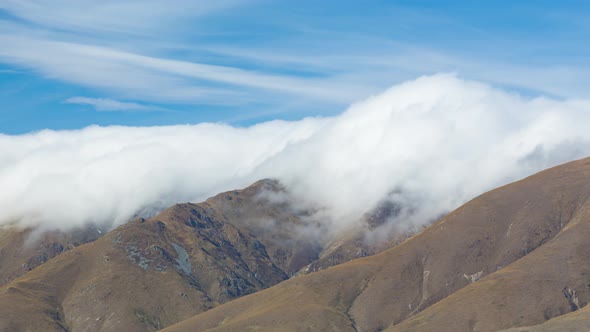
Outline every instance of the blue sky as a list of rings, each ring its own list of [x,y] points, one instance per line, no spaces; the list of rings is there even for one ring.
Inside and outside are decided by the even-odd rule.
[[[0,133],[16,134],[45,129],[74,129],[94,124],[143,126],[208,122],[224,122],[236,125],[246,125],[272,119],[290,119],[339,113],[351,103],[377,93],[399,82],[438,72],[453,72],[464,78],[477,80],[525,94],[546,95],[558,98],[587,98],[590,85],[590,5],[588,1],[254,1],[229,0],[209,1],[134,1],[0,0]]]

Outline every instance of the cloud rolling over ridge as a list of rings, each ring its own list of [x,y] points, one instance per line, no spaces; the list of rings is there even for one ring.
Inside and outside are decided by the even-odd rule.
[[[27,225],[43,224],[51,227],[66,228],[89,222],[121,224],[133,216],[184,201],[198,201],[222,191],[246,186],[260,178],[276,178],[286,185],[295,198],[322,208],[328,221],[336,225],[348,225],[386,198],[397,203],[405,209],[397,223],[422,223],[452,209],[481,192],[563,162],[590,155],[589,101],[522,97],[480,83],[462,80],[452,75],[434,75],[403,83],[369,99],[354,104],[345,112],[335,117],[309,118],[298,121],[273,121],[242,128],[221,124],[151,127],[93,127],[72,131],[44,131],[18,136],[0,135],[0,224],[15,222]]]

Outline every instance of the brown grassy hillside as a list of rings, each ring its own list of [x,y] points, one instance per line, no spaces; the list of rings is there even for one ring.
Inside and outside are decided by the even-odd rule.
[[[91,225],[66,231],[54,230],[41,231],[39,228],[24,228],[13,225],[0,226],[0,286],[4,285],[54,257],[66,251],[74,248],[82,244],[94,241],[107,231],[103,228]]]
[[[345,255],[333,256],[334,248],[342,252],[355,245],[356,241],[344,241],[327,249],[321,245],[324,239],[313,234],[322,234],[320,223],[311,216],[311,212],[293,205],[284,188],[276,181],[262,180],[245,189],[223,193],[198,204],[177,204],[149,220],[137,219],[114,230],[94,242],[75,248],[82,243],[91,241],[103,233],[92,227],[67,233],[56,231],[42,233],[32,241],[28,240],[31,230],[20,230],[13,227],[0,231],[0,260],[7,285],[0,289],[0,329],[13,330],[134,330],[155,330],[172,324],[226,302],[276,284],[324,257],[334,257],[345,261],[358,257],[361,244]],[[336,264],[336,260],[331,259],[321,264],[325,267]]]
[[[287,273],[277,266],[269,256],[264,244],[246,230],[232,225],[241,223],[235,218],[274,218],[277,223],[297,222],[296,218],[285,220],[287,214],[281,215],[271,207],[261,208],[255,214],[225,215],[210,203],[188,204],[175,205],[149,220],[139,219],[119,227],[97,240],[64,253],[41,265],[0,289],[0,330],[70,330],[116,330],[135,331],[156,330],[243,295],[251,293],[275,284],[287,278]],[[244,205],[256,204],[254,196],[235,191]],[[307,247],[286,256],[300,255],[309,256]],[[317,256],[311,254],[311,258],[303,258],[299,265],[304,266]]]
[[[373,256],[356,260],[308,275],[293,278],[268,289],[227,303],[171,327],[167,331],[197,331],[291,330],[376,331],[388,329],[392,331],[494,331],[506,328],[538,324],[585,306],[590,296],[590,266],[587,262],[590,252],[590,201],[590,159],[584,159],[544,171],[521,181],[491,191],[467,203],[424,231],[398,246]]]

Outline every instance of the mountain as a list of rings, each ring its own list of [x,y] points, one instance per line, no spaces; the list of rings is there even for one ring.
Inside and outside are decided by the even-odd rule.
[[[270,288],[226,303],[170,327],[164,331],[208,331],[282,330],[289,331],[315,330],[328,331],[488,331],[531,326],[532,332],[555,329],[588,330],[587,305],[590,295],[590,241],[590,159],[583,159],[547,170],[517,182],[485,193],[452,212],[425,230],[402,243],[373,256],[358,259],[317,272],[292,278]]]
[[[389,228],[389,221],[396,216],[397,207],[385,202],[365,215],[355,228],[330,233],[313,209],[298,204],[278,181],[261,180],[247,188],[222,193],[198,204],[187,203],[177,204],[148,219],[138,218],[108,232],[91,225],[77,230],[43,232],[6,226],[0,229],[0,276],[5,283],[0,288],[0,331],[154,331],[163,328],[168,331],[318,330],[349,331],[515,331],[586,330],[590,322],[587,305],[590,295],[590,245],[587,240],[590,232],[590,158],[553,168],[479,196],[426,228],[404,231]],[[381,241],[368,241],[367,232],[379,232]]]
[[[588,331],[590,324],[590,307],[587,306],[583,308],[572,312],[549,320],[541,324],[533,326],[529,326],[522,328],[513,328],[502,331],[504,332],[545,332],[558,331],[579,332]]]
[[[35,236],[34,230],[5,227],[0,234],[0,258],[6,282],[0,290],[0,330],[43,330],[47,331],[110,330],[140,331],[157,330],[234,299],[274,285],[298,273],[306,273],[305,269],[322,257],[329,257],[334,251],[324,252],[323,238],[311,234],[321,234],[321,223],[313,218],[313,212],[295,205],[286,191],[276,180],[261,180],[245,189],[222,193],[198,204],[184,203],[175,205],[149,219],[136,219],[107,233],[94,226],[68,232],[50,231]],[[322,263],[322,268],[341,261],[359,257],[359,250],[354,250],[352,254]],[[343,241],[342,246],[350,245],[350,241]]]
[[[299,204],[277,180],[266,179],[257,182],[245,189],[226,192],[212,197],[204,203],[222,214],[234,225],[259,240],[265,247],[274,263],[290,276],[314,272],[358,258],[372,255],[398,244],[408,237],[411,231],[401,230],[388,230],[383,233],[381,241],[367,241],[366,236],[367,232],[379,230],[387,225],[388,219],[395,214],[396,209],[388,203],[381,204],[364,216],[356,226],[335,231],[326,229],[325,223],[317,219],[314,209]]]
[[[60,254],[0,288],[0,330],[42,330],[46,331],[99,330],[116,330],[135,331],[156,330],[243,295],[268,287],[288,278],[288,274],[309,263],[316,255],[299,260],[297,255],[308,256],[310,249],[302,248],[276,256],[278,250],[272,249],[276,257],[289,257],[293,263],[283,265],[285,272],[275,264],[262,243],[247,232],[233,225],[227,217],[213,207],[219,199],[212,199],[211,203],[191,204],[178,204],[147,220],[139,219],[123,225],[94,241]],[[261,182],[248,189],[225,194],[241,204],[261,207],[254,195],[267,182]],[[256,215],[238,214],[242,219],[273,218],[278,223],[297,222],[297,218],[289,215],[289,221],[280,219],[284,216],[269,206],[256,210]],[[11,247],[3,247],[3,253]]]
[[[406,229],[391,227],[392,223],[391,219],[397,216],[399,209],[392,203],[386,201],[364,215],[359,222],[334,234],[326,239],[326,244],[323,246],[318,258],[301,270],[299,274],[304,274],[318,271],[362,257],[370,256],[397,245],[401,243],[417,232],[423,227],[417,227]],[[370,236],[378,233],[380,236]]]
[[[320,238],[310,235],[319,233],[319,223],[311,218],[312,211],[294,205],[293,200],[283,186],[278,181],[266,179],[259,181],[244,189],[227,192],[217,195],[207,200],[204,204],[218,212],[234,225],[264,244],[271,260],[289,276],[293,275],[310,263],[318,259],[322,249]]]

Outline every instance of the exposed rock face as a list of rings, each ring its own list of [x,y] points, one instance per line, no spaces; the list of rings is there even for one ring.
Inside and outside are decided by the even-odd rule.
[[[287,192],[276,180],[261,180],[246,189],[223,193],[207,200],[204,204],[216,210],[234,225],[259,240],[265,247],[272,261],[286,273],[290,276],[317,259],[323,248],[323,240],[320,225],[311,216],[311,212],[295,205]]]

